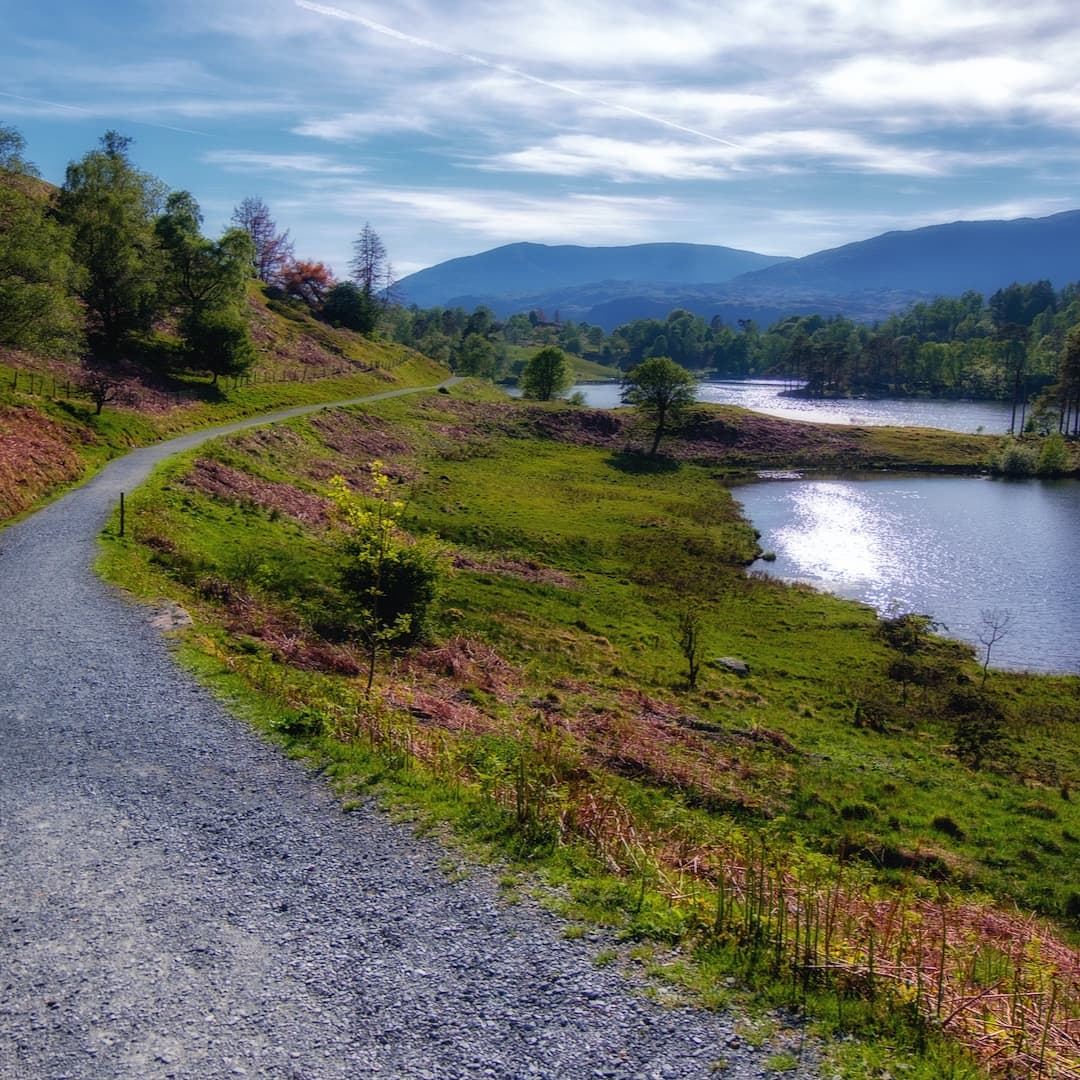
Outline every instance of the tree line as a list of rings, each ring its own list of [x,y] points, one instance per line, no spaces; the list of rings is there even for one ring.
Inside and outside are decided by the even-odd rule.
[[[489,308],[394,309],[386,327],[395,339],[473,375],[494,378],[520,376],[527,361],[514,355],[521,347],[551,347],[612,367],[614,378],[649,359],[666,356],[689,370],[727,378],[771,377],[789,380],[805,396],[956,397],[1012,401],[1014,431],[1030,426],[1080,435],[1080,282],[1056,291],[1048,281],[1001,288],[988,299],[975,292],[915,304],[869,326],[841,316],[791,315],[763,329],[750,319],[730,325],[676,308],[665,318],[636,319],[607,333],[600,327],[556,318],[549,320],[536,311],[498,320]]]

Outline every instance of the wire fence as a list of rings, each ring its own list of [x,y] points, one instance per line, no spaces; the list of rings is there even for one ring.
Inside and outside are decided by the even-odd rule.
[[[221,376],[215,381],[195,385],[167,386],[149,384],[118,378],[117,386],[128,385],[135,396],[147,395],[176,404],[204,399],[213,388],[228,393],[258,385],[311,382],[380,370],[391,371],[404,361],[399,357],[385,357],[368,364],[326,365],[302,364],[275,367],[265,366],[234,376]],[[13,391],[40,397],[75,399],[94,399],[94,392],[76,376],[11,367],[6,384]]]

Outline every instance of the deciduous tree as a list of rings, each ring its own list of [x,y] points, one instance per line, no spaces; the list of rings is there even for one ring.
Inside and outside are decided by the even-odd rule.
[[[547,401],[559,396],[572,384],[572,374],[570,365],[564,353],[559,348],[549,347],[538,351],[528,362],[521,376],[521,386],[526,397],[542,401]]]
[[[493,343],[476,333],[471,333],[464,338],[453,352],[451,363],[456,374],[491,379],[495,376],[498,359],[497,351]]]
[[[350,599],[347,630],[364,645],[368,663],[366,690],[370,695],[379,653],[384,649],[421,638],[429,615],[438,596],[442,575],[441,552],[434,546],[424,542],[411,542],[401,534],[399,526],[405,503],[395,497],[389,477],[379,460],[370,464],[373,495],[366,498],[351,491],[343,477],[332,478],[329,492],[337,508],[339,525],[343,528],[341,581]]]
[[[624,403],[638,406],[652,418],[654,429],[650,455],[655,455],[669,424],[675,420],[683,409],[695,400],[695,383],[692,375],[667,356],[649,358],[625,374],[622,385],[621,398]]]
[[[232,224],[248,234],[254,247],[253,264],[256,276],[265,283],[280,285],[283,272],[293,258],[293,245],[289,238],[289,230],[278,232],[276,224],[266,203],[260,197],[246,197],[233,211]]]
[[[48,354],[72,355],[82,343],[83,315],[74,293],[81,279],[70,255],[70,235],[57,221],[42,193],[35,190],[34,169],[22,156],[25,143],[16,129],[0,126],[0,344]]]
[[[216,242],[201,235],[202,214],[196,201],[186,190],[169,194],[164,213],[155,225],[165,258],[165,279],[171,299],[181,308],[183,319],[197,319],[209,309],[239,306],[244,299],[246,283],[250,279],[254,247],[249,234],[241,229],[230,229]]]
[[[74,259],[85,269],[79,289],[92,319],[91,329],[106,349],[114,351],[125,333],[147,323],[158,306],[160,263],[154,222],[164,198],[165,188],[157,178],[136,169],[128,156],[131,140],[111,130],[100,139],[100,147],[68,166],[59,202],[61,218],[71,228]]]
[[[302,300],[314,308],[321,308],[329,292],[335,284],[332,272],[322,262],[297,260],[288,264],[282,272],[282,286],[289,295]]]

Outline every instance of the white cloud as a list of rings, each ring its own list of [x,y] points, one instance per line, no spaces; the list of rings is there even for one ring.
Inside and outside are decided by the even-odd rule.
[[[835,170],[922,177],[940,175],[965,163],[965,155],[874,142],[849,131],[828,129],[774,130],[743,136],[739,146],[723,146],[687,141],[644,142],[583,135],[561,135],[548,142],[501,154],[483,162],[480,167],[498,171],[534,172],[565,176],[600,176],[619,181],[677,180],[681,181],[745,179],[751,173],[795,172],[830,167]]]
[[[323,176],[343,176],[359,174],[365,171],[362,167],[344,164],[323,155],[309,154],[267,153],[237,150],[209,151],[201,157],[204,162],[221,166],[228,171],[241,172],[278,172],[308,174],[317,174]]]
[[[329,141],[344,142],[367,139],[382,134],[407,131],[422,132],[431,130],[432,120],[416,111],[406,109],[386,112],[347,112],[336,115],[305,119],[291,129],[294,134],[318,138]]]
[[[967,59],[925,63],[898,57],[862,57],[841,64],[817,80],[817,87],[824,99],[850,109],[869,111],[915,107],[939,109],[951,114],[973,109],[988,112],[1008,111],[1022,107],[1031,93],[1054,86],[1055,72],[1044,64],[1005,56],[986,56]]]
[[[546,143],[498,155],[482,163],[482,167],[498,171],[534,172],[565,176],[599,175],[620,180],[673,179],[718,179],[728,174],[724,159],[732,157],[733,151],[709,144],[680,142],[639,142],[587,135],[561,135]]]
[[[428,222],[495,239],[595,243],[616,242],[635,237],[677,214],[678,204],[668,197],[638,198],[578,193],[533,196],[511,191],[464,189],[455,190],[395,187],[363,187],[319,192],[326,209],[342,217],[363,220],[381,209],[408,213],[413,229]]]

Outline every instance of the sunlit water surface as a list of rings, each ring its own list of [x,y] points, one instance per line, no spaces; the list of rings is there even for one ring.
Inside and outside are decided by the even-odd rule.
[[[992,666],[1043,671],[1080,672],[1080,481],[1009,481],[967,477],[877,476],[859,478],[768,480],[735,487],[734,494],[761,535],[761,547],[776,554],[775,563],[759,562],[753,567],[784,579],[800,581],[873,605],[879,612],[910,611],[927,614],[946,625],[949,634],[978,647],[984,609],[1007,609],[1013,617],[1010,632],[993,649]]]
[[[922,426],[967,433],[983,432],[1001,435],[1009,429],[1011,408],[1001,403],[935,399],[872,400],[855,399],[818,401],[784,397],[780,394],[791,384],[775,380],[715,380],[698,383],[698,399],[705,402],[736,405],[783,418],[824,423],[869,426]],[[596,408],[610,409],[620,407],[620,386],[616,383],[606,384],[578,384],[571,390],[581,392],[587,405]]]

